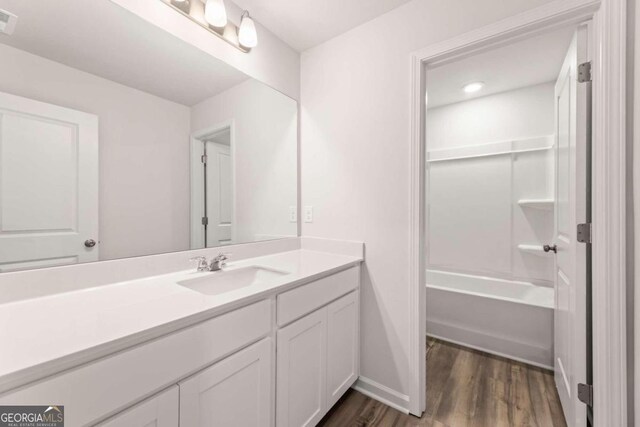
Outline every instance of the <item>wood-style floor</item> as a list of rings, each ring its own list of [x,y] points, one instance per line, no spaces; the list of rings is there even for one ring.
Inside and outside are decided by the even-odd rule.
[[[397,427],[412,426],[451,427],[491,427],[514,426],[566,427],[565,422],[554,382],[553,373],[546,370],[441,341],[429,339],[427,353],[427,409],[421,418],[407,415],[365,396],[354,390],[349,390],[318,425],[326,427],[369,426]]]

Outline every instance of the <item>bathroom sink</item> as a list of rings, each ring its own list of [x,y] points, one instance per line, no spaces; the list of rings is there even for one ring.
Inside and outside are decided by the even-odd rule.
[[[256,266],[251,266],[228,270],[223,270],[215,272],[205,273],[203,277],[180,281],[176,282],[180,285],[203,294],[210,295],[217,295],[253,285],[265,283],[288,274],[287,272]]]

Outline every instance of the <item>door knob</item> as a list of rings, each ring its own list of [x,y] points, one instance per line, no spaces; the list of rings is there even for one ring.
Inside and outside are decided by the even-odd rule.
[[[555,245],[545,245],[543,246],[543,250],[548,253],[548,252],[552,252],[557,253],[557,245],[553,244]]]
[[[94,247],[96,245],[96,241],[92,239],[87,239],[86,241],[85,239],[84,245],[85,247],[90,248]]]

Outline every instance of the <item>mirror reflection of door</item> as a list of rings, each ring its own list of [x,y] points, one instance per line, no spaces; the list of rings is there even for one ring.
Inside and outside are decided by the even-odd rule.
[[[22,97],[0,92],[0,272],[40,267],[46,267],[98,260],[98,138],[98,116]]]
[[[213,247],[232,243],[234,202],[233,191],[233,173],[231,147],[231,129],[227,127],[206,138],[203,142],[204,156],[204,199],[205,212],[203,221],[206,247]]]

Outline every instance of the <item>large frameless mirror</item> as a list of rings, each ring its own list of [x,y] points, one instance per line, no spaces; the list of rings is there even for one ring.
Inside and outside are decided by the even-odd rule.
[[[106,0],[67,0],[47,1],[0,0],[0,9],[18,17],[11,34],[0,34],[0,265],[1,272],[153,254],[296,236],[297,176],[297,102]]]

